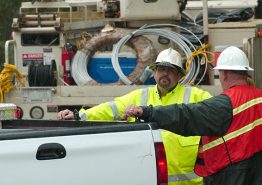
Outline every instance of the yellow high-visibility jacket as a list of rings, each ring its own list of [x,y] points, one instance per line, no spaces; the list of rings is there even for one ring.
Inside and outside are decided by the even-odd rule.
[[[135,90],[123,96],[114,99],[114,101],[103,103],[89,109],[80,109],[79,114],[81,120],[120,120],[126,107],[131,104],[140,106],[143,105],[151,105],[155,106],[160,105],[179,104],[184,103],[195,103],[211,97],[211,95],[206,91],[204,91],[195,87],[187,87],[177,84],[176,88],[174,89],[166,95],[160,98],[156,85],[142,89]],[[198,136],[184,137],[164,130],[161,134],[163,139],[164,147],[165,147],[168,166],[168,185],[202,185],[203,181],[201,177],[197,176],[194,172],[194,166],[198,151],[198,146],[200,139]]]

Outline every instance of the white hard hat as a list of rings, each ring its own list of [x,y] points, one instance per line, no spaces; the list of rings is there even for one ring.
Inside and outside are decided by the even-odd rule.
[[[169,48],[160,52],[156,59],[155,63],[154,63],[149,66],[151,70],[152,69],[153,69],[157,66],[164,66],[178,69],[184,74],[185,74],[185,70],[183,69],[182,64],[181,55],[175,50],[171,48]]]
[[[222,51],[222,52],[218,58],[216,67],[214,67],[214,69],[227,70],[233,70],[248,71],[252,71],[254,70],[250,67],[249,66],[249,62],[247,57],[245,53],[237,47],[233,46],[231,46]]]

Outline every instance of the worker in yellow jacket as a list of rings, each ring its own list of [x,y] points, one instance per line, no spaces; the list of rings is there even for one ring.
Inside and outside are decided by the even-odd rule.
[[[146,88],[135,90],[123,96],[114,99],[114,101],[103,103],[89,109],[81,109],[79,112],[79,116],[81,120],[120,120],[126,107],[131,104],[140,106],[147,105],[151,105],[155,106],[160,105],[165,105],[187,103],[195,103],[211,97],[209,93],[195,87],[188,87],[180,85],[179,82],[185,73],[185,72],[182,66],[182,62],[180,54],[175,50],[170,48],[160,52],[155,62],[149,66],[153,71],[154,78],[157,84]],[[193,170],[198,151],[198,145],[201,138],[197,136],[189,137],[185,137],[166,131],[162,131],[162,136],[165,149],[168,167],[168,185],[202,185],[203,181],[202,178],[196,175]],[[58,112],[58,119],[64,120],[65,119],[74,119],[74,113],[68,109]]]

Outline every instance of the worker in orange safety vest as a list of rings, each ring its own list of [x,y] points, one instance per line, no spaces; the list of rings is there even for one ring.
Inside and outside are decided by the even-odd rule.
[[[195,104],[187,104],[152,107],[153,106],[139,106],[131,105],[126,108],[123,119],[130,117],[137,116],[144,120],[157,122],[161,128],[165,129],[184,136],[202,136],[197,160],[195,166],[195,173],[204,177],[204,184],[209,185],[262,185],[262,140],[261,136],[262,130],[262,90],[248,84],[248,71],[253,71],[244,52],[236,47],[232,46],[225,49],[218,58],[217,65],[214,69],[219,70],[219,78],[224,91],[222,94]]]

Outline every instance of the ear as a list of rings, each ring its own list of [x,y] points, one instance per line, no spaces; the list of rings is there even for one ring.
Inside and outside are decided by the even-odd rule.
[[[178,72],[177,74],[180,80],[184,75],[180,72]]]

